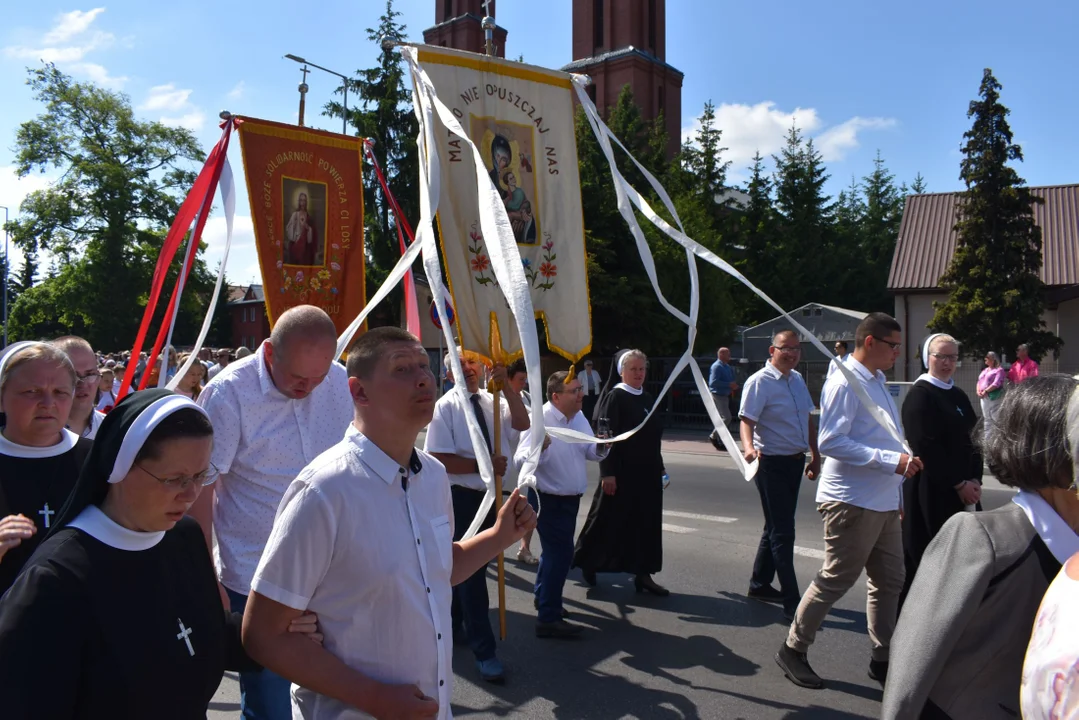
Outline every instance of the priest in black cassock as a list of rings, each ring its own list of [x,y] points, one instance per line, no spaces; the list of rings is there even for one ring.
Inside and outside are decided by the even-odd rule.
[[[902,408],[902,419],[907,439],[915,455],[921,458],[924,468],[903,483],[904,514],[902,524],[906,577],[901,602],[906,596],[925,550],[949,518],[967,508],[975,509],[980,502],[983,459],[972,437],[977,420],[967,394],[953,382],[953,377],[959,357],[958,343],[946,334],[935,334],[927,338],[922,347],[922,360],[928,372],[920,376],[909,391]]]
[[[69,357],[60,349],[39,342],[21,342],[9,346],[0,359],[0,512],[0,595],[9,588],[48,530],[55,524],[56,516],[74,486],[91,444],[65,428],[75,392],[76,374]]]
[[[576,544],[573,566],[581,568],[586,584],[596,586],[596,572],[620,572],[634,575],[636,592],[647,592],[660,596],[669,596],[669,591],[655,582],[651,576],[662,569],[662,506],[665,469],[661,453],[662,421],[654,412],[644,427],[628,440],[615,443],[607,457],[600,464],[601,481],[595,492],[585,525]],[[616,436],[634,428],[644,421],[654,402],[652,396],[643,390],[646,371],[646,356],[639,350],[629,350],[618,356],[615,367],[623,380],[599,400],[592,424],[598,435]]]
[[[129,395],[105,418],[73,493],[43,542],[0,604],[0,715],[9,720],[38,718],[185,719],[203,718],[225,670],[256,667],[246,656],[240,642],[241,615],[225,613],[209,553],[199,526],[185,515],[210,475],[212,427],[204,411],[187,398],[156,388]],[[314,617],[309,615],[290,629],[309,633],[318,642]]]

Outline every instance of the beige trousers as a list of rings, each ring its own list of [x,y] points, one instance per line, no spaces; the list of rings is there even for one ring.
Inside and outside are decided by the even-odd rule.
[[[878,512],[839,502],[827,502],[819,505],[818,510],[823,517],[826,547],[824,564],[802,598],[789,631],[787,644],[796,651],[805,653],[814,641],[816,633],[834,604],[856,583],[864,567],[868,575],[867,620],[873,660],[887,661],[890,642],[896,626],[899,600],[905,577],[900,511]]]

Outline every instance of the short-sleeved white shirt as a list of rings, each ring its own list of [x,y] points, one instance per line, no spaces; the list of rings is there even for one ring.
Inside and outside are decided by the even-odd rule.
[[[256,593],[298,610],[310,610],[317,613],[326,649],[350,667],[378,681],[394,684],[416,683],[426,696],[438,699],[440,720],[451,719],[452,679],[451,590],[453,514],[446,472],[442,464],[425,452],[414,451],[410,468],[403,468],[351,425],[344,439],[309,465],[286,492],[252,585]],[[322,720],[369,717],[327,696],[292,685],[293,718]],[[402,477],[408,477],[407,492],[402,486]]]
[[[222,472],[215,485],[213,521],[216,536],[215,561],[222,584],[236,592],[246,594],[271,530],[283,494],[304,467],[341,440],[354,414],[345,368],[332,362],[327,377],[305,399],[289,399],[275,388],[264,360],[264,350],[261,346],[256,353],[223,369],[200,393],[197,403],[206,410],[214,426],[212,462]]]
[[[462,399],[456,388],[441,397],[435,407],[433,418],[427,430],[424,448],[425,452],[453,454],[468,458],[476,457],[468,430],[466,413],[475,415],[467,389]],[[501,453],[513,464],[514,452],[521,434],[512,428],[512,421],[508,403],[503,399],[500,407],[502,419]],[[450,484],[481,491],[486,489],[479,473],[449,474]],[[493,395],[482,389],[477,392],[493,444],[494,438],[494,414]]]
[[[809,449],[809,418],[814,406],[812,398],[801,375],[795,370],[791,370],[785,377],[770,361],[748,379],[744,385],[739,415],[755,423],[753,434],[753,446],[764,455],[788,456],[803,453]]]

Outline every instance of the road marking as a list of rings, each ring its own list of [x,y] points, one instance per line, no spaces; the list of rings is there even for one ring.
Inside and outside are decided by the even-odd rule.
[[[672,524],[663,523],[661,527],[663,531],[679,534],[687,534],[696,532],[696,529]]]
[[[816,559],[821,559],[822,561],[825,557],[825,552],[821,550],[799,546],[794,546],[794,553],[800,555]]]
[[[704,521],[719,523],[732,523],[737,522],[738,518],[717,516],[677,511],[664,510],[662,515],[670,517]]]

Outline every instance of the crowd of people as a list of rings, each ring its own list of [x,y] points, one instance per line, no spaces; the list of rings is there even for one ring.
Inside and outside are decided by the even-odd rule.
[[[168,347],[164,359],[99,354],[81,337],[13,344],[0,357],[0,690],[6,718],[202,718],[226,668],[239,671],[242,715],[251,718],[450,717],[453,643],[468,643],[482,679],[507,682],[491,623],[486,564],[512,545],[523,564],[535,564],[536,637],[567,641],[584,635],[563,604],[563,589],[573,567],[593,587],[604,572],[630,575],[636,591],[664,598],[671,593],[653,577],[662,570],[663,422],[645,385],[647,358],[640,349],[619,352],[604,383],[590,362],[530,384],[545,396],[543,424],[595,436],[595,443],[573,443],[545,434],[533,488],[517,489],[465,539],[485,500],[488,473],[512,478],[532,448],[527,371],[522,362],[495,366],[464,350],[456,391],[438,397],[439,381],[419,340],[400,328],[370,329],[338,362],[334,322],[320,309],[302,305],[280,315],[269,338],[254,352],[203,351],[171,391],[155,388],[162,369],[172,380],[189,358]],[[902,327],[890,316],[873,312],[858,327],[853,348],[833,364],[817,404],[799,373],[801,338],[789,329],[774,334],[768,364],[739,385],[722,348],[709,380],[724,422],[735,423],[760,496],[764,526],[746,590],[749,598],[780,605],[790,626],[774,658],[788,680],[811,690],[825,683],[809,664],[808,653],[831,607],[867,572],[868,674],[884,686],[884,718],[1063,718],[1079,703],[1072,596],[1079,591],[1079,503],[1072,470],[1079,461],[1079,382],[1067,376],[1044,375],[1024,352],[1006,374],[991,352],[978,385],[984,421],[953,378],[961,347],[950,335],[934,334],[920,348],[926,370],[897,408],[885,379],[903,344]],[[816,482],[825,548],[823,565],[803,593],[794,567],[795,517],[802,477]],[[1004,508],[981,512],[983,466],[1018,493]],[[576,523],[592,463],[598,464],[599,479],[581,532]],[[122,377],[132,361],[151,388],[120,396]],[[543,548],[536,560],[529,544],[534,529]],[[604,442],[633,430],[628,441]]]

